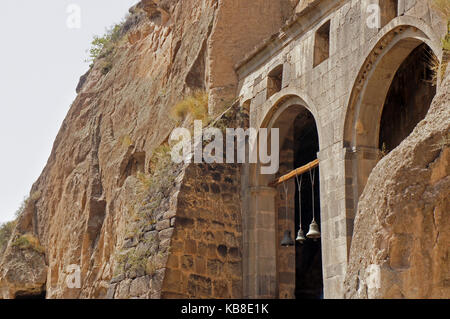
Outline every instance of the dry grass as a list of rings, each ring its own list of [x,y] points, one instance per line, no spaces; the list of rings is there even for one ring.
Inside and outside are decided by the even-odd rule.
[[[442,41],[442,46],[445,51],[450,51],[450,1],[448,0],[433,0],[432,3],[432,7],[442,14],[442,15],[447,21],[448,31],[446,36]]]
[[[450,17],[450,1],[446,0],[433,0],[432,3],[432,7],[443,14],[447,19]]]
[[[134,143],[131,138],[127,133],[126,135],[124,135],[120,138],[120,142],[124,148],[127,148],[133,145],[134,145]]]
[[[381,154],[381,159],[385,157],[385,156],[389,154],[389,151],[388,151],[385,143],[383,143],[381,149],[380,156]]]
[[[428,62],[429,67],[433,74],[433,78],[432,80],[435,84],[440,76],[441,80],[445,74],[448,65],[450,53],[450,0],[432,0],[431,3],[432,7],[444,17],[447,21],[447,34],[442,40],[442,47],[444,51],[442,64],[434,55],[429,57]]]
[[[197,91],[176,104],[172,109],[171,113],[175,119],[180,120],[185,120],[188,115],[192,116],[194,120],[201,120],[208,123],[208,99],[209,97],[207,92],[203,91]]]
[[[35,251],[40,253],[44,253],[45,249],[41,246],[39,240],[33,235],[29,233],[27,233],[16,238],[13,243],[13,246],[17,247],[21,249],[31,249]]]
[[[446,64],[441,64],[441,63],[434,53],[430,51],[426,51],[425,60],[426,63],[428,68],[431,72],[431,77],[429,81],[433,86],[437,86],[438,79],[443,77],[445,73]]]

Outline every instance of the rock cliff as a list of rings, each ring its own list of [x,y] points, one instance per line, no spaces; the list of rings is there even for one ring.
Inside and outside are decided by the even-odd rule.
[[[412,134],[395,149],[381,160],[372,172],[359,202],[345,283],[346,297],[351,298],[448,298],[450,291],[449,281],[450,277],[449,249],[450,235],[450,152],[449,144],[450,132],[450,71],[447,75],[434,99],[426,118],[417,125]]]
[[[112,57],[97,59],[89,72],[82,77],[77,88],[78,95],[72,105],[57,136],[48,162],[41,175],[32,188],[26,208],[19,221],[1,265],[0,282],[1,295],[5,298],[46,293],[47,298],[161,297],[166,268],[175,273],[174,278],[182,274],[178,267],[188,270],[185,296],[202,296],[214,289],[217,296],[230,296],[233,283],[224,281],[213,283],[203,272],[219,272],[226,258],[239,259],[240,252],[233,235],[226,231],[226,223],[219,224],[217,231],[207,235],[223,237],[224,244],[183,243],[182,231],[172,233],[176,224],[191,226],[192,220],[181,217],[179,222],[175,221],[177,199],[185,174],[194,174],[188,168],[173,167],[174,179],[149,188],[148,180],[152,178],[155,152],[167,139],[169,134],[178,123],[170,117],[170,110],[177,102],[195,91],[204,90],[209,91],[209,107],[211,116],[220,114],[235,98],[237,80],[233,67],[245,54],[262,40],[278,30],[292,13],[298,1],[286,0],[279,1],[263,0],[143,0],[130,9],[130,16],[120,30],[120,39]],[[191,245],[193,250],[209,249],[214,256],[219,252],[220,256],[198,262],[199,269],[191,270],[194,255],[168,257],[168,246],[173,235],[180,244]],[[68,288],[66,281],[71,265],[79,266],[81,271],[81,286],[76,289]],[[18,240],[29,235],[40,249],[36,250],[33,245],[14,246],[12,242]],[[160,193],[164,193],[156,208],[147,206]],[[216,183],[224,183],[225,187],[237,187],[231,178]],[[133,227],[137,215],[148,219]],[[232,296],[238,297],[240,292],[236,287]],[[210,191],[220,196],[214,186]],[[28,278],[24,278],[24,273],[34,273]],[[204,283],[202,287],[195,286],[199,281]],[[157,163],[164,156],[156,156]],[[231,247],[224,246],[227,239]]]

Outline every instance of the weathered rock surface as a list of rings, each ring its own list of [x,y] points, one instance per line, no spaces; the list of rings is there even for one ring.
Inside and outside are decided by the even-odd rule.
[[[46,282],[47,270],[44,254],[32,249],[22,249],[15,247],[10,247],[5,254],[2,265],[2,271],[0,275],[4,279],[7,284],[2,286],[0,290],[0,298],[7,298],[11,295],[15,297],[40,295],[44,288]]]
[[[410,136],[398,147],[380,161],[371,174],[359,203],[345,284],[346,298],[447,298],[450,294],[450,263],[449,259],[450,227],[450,152],[449,144],[450,132],[450,71],[447,75],[440,88],[425,119],[421,121]]]
[[[169,247],[175,223],[173,205],[176,201],[183,174],[182,170],[178,171],[179,180],[167,189],[166,199],[157,213],[156,228],[147,228],[145,235],[151,237],[154,230],[159,238],[151,245],[140,237],[130,238],[128,231],[141,182],[138,175],[150,173],[153,152],[168,136],[177,123],[169,115],[171,107],[184,96],[196,90],[209,90],[212,113],[219,113],[234,99],[237,82],[232,66],[263,39],[276,32],[293,11],[296,1],[248,0],[193,0],[171,1],[144,0],[129,10],[133,13],[122,29],[126,41],[121,41],[112,61],[112,67],[106,75],[102,74],[103,59],[98,60],[90,71],[81,78],[77,89],[78,95],[71,107],[56,138],[49,160],[41,175],[32,188],[31,195],[37,195],[27,218],[19,221],[15,234],[33,233],[45,249],[45,263],[38,267],[36,279],[20,285],[20,289],[34,293],[37,288],[46,293],[47,298],[98,298],[159,297],[162,289]],[[8,287],[3,298],[14,298],[19,290],[9,274],[16,265],[21,264],[25,270],[38,256],[19,255],[11,251],[1,264],[0,287]],[[124,274],[116,271],[116,262],[125,249],[141,249],[152,252],[149,258],[150,278],[140,266]],[[81,272],[81,289],[68,288],[65,283],[70,265],[79,265]],[[232,287],[220,282],[211,286],[219,296],[230,296]],[[191,267],[191,257],[180,256],[180,267]],[[201,295],[200,290],[191,286],[189,296]],[[27,281],[17,274],[18,282]],[[176,232],[176,238],[182,240],[181,234]],[[238,253],[232,249],[232,256]]]

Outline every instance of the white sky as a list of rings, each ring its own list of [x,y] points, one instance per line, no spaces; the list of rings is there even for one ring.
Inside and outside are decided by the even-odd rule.
[[[75,89],[80,76],[88,70],[88,63],[84,62],[94,34],[103,34],[106,27],[122,20],[130,7],[139,0],[1,0],[0,5],[0,160],[0,223],[13,219],[14,214],[24,197],[28,195],[32,184],[39,176],[49,157],[53,142],[70,105],[76,96]],[[66,22],[69,16],[67,9],[70,4],[78,5],[81,10],[81,29],[69,29]]]

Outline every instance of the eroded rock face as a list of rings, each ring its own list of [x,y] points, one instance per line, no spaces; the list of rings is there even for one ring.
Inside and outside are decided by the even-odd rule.
[[[47,271],[44,254],[41,253],[31,248],[29,249],[22,249],[14,247],[11,247],[5,254],[2,265],[2,271],[0,275],[3,279],[3,283],[0,290],[0,297],[4,298],[8,298],[26,296],[34,296],[41,295],[45,290]]]
[[[152,245],[156,268],[150,278],[139,273],[127,278],[115,270],[116,261],[123,248],[132,245],[127,229],[133,210],[129,208],[136,203],[136,190],[141,187],[140,175],[151,171],[151,159],[155,149],[165,141],[177,122],[170,117],[170,109],[184,96],[196,90],[209,90],[214,113],[234,99],[237,82],[232,66],[260,41],[278,30],[292,11],[294,5],[291,1],[253,0],[249,1],[213,0],[142,1],[130,10],[133,14],[123,27],[124,40],[120,41],[108,73],[104,74],[104,59],[99,59],[88,73],[83,76],[77,89],[78,95],[71,107],[56,138],[50,158],[40,177],[33,186],[31,194],[36,194],[31,213],[19,221],[15,234],[33,233],[45,249],[45,258],[26,254],[22,256],[10,250],[12,261],[7,257],[0,266],[0,286],[6,289],[3,298],[13,298],[14,294],[5,288],[23,281],[21,285],[31,292],[38,286],[45,284],[46,298],[97,298],[160,297],[168,257],[157,258],[170,244],[174,222],[169,202],[161,211],[156,222],[158,229],[149,229],[148,233],[157,230],[161,245]],[[28,281],[20,275],[10,275],[14,264],[23,263],[22,269],[31,269],[39,260],[36,278]],[[69,265],[79,265],[81,272],[81,288],[67,288],[66,279],[70,274]],[[167,201],[176,202],[177,192],[174,184],[174,192],[167,195]],[[258,34],[241,31],[259,28]],[[263,29],[258,21],[265,21]],[[264,8],[255,11],[249,8]],[[228,294],[217,292],[219,296]]]
[[[372,172],[359,202],[351,248],[350,257],[345,284],[346,298],[447,298],[450,294],[450,264],[449,260],[450,226],[450,152],[449,144],[450,132],[450,77],[448,71],[446,78],[442,83],[425,119],[419,123],[411,135],[389,154],[379,162]]]

